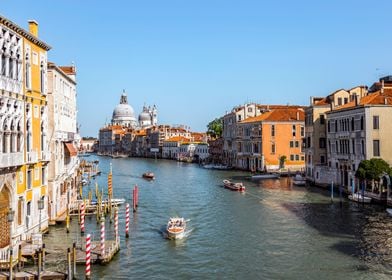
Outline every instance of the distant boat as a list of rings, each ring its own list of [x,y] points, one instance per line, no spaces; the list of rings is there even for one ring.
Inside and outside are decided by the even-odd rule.
[[[185,235],[186,225],[186,221],[184,218],[176,217],[172,218],[170,218],[167,224],[167,237],[170,239],[174,239],[174,240],[178,239],[182,239]]]
[[[386,210],[388,214],[392,216],[392,208],[387,208]]]
[[[208,169],[224,170],[228,170],[233,168],[224,165],[216,164],[207,164],[203,166],[203,168]]]
[[[244,192],[246,188],[245,187],[243,184],[244,183],[235,183],[225,179],[224,181],[223,179],[224,186],[225,188],[235,191]]]
[[[371,202],[371,198],[370,197],[362,196],[362,194],[358,193],[353,193],[355,194],[350,194],[348,197],[350,200],[358,202],[369,203]]]
[[[153,172],[145,172],[147,173],[143,173],[142,177],[146,179],[150,179],[151,180],[155,179],[155,176]]]
[[[296,174],[293,180],[293,184],[299,186],[304,186],[306,184],[306,180],[305,177],[299,174]]]
[[[266,173],[262,174],[259,174],[251,176],[252,179],[276,179],[280,178],[280,174],[276,173]]]

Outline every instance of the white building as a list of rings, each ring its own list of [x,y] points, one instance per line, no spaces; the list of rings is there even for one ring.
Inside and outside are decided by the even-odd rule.
[[[67,209],[67,205],[77,198],[78,184],[77,171],[79,164],[77,148],[80,144],[80,137],[77,130],[76,79],[76,70],[74,66],[66,67],[57,66],[53,63],[48,63],[48,87],[49,121],[50,150],[53,151],[51,155],[51,160],[49,164],[48,189],[49,205],[49,218],[52,222],[64,214]]]
[[[208,143],[197,143],[196,147],[195,148],[194,156],[198,157],[200,161],[201,160],[204,161],[206,159],[210,156],[209,151],[209,147]]]

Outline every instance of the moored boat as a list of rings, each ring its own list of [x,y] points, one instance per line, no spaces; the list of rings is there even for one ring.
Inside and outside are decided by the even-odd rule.
[[[293,184],[299,186],[304,186],[306,184],[306,180],[305,177],[301,176],[303,175],[297,174],[296,174],[293,180]]]
[[[154,173],[150,172],[145,172],[147,173],[143,173],[142,177],[146,179],[155,179],[155,177]]]
[[[167,225],[167,237],[170,239],[182,239],[185,235],[186,225],[186,221],[184,218],[176,217],[171,217],[168,222]]]
[[[242,182],[236,183],[230,181],[225,179],[224,181],[223,179],[224,187],[234,191],[244,192],[246,188],[245,187]]]
[[[253,179],[278,179],[280,176],[280,174],[276,173],[265,173],[261,174],[257,174],[250,177]]]
[[[351,200],[357,202],[370,203],[372,199],[370,197],[362,196],[362,194],[360,193],[353,193],[355,194],[351,194],[347,197]]]

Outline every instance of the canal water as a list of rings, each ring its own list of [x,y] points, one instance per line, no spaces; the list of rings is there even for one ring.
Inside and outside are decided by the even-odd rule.
[[[204,169],[197,165],[165,160],[130,158],[115,159],[91,156],[88,160],[98,159],[102,175],[95,180],[101,188],[106,188],[108,169],[112,162],[114,197],[127,199],[131,205],[132,188],[135,184],[139,186],[139,210],[131,216],[130,238],[125,240],[125,207],[120,207],[120,220],[121,250],[110,264],[104,266],[94,265],[92,271],[93,279],[392,279],[392,219],[381,206],[364,206],[344,200],[341,205],[337,196],[332,204],[329,192],[316,188],[292,186],[288,179],[251,181],[248,173]],[[178,215],[189,219],[188,226],[189,234],[185,239],[178,241],[165,240],[163,230],[169,217]],[[78,231],[77,220],[73,219],[71,233],[67,235],[63,226],[54,227],[46,238],[52,249],[62,247],[76,237]],[[223,188],[222,179],[244,182],[247,189],[243,195]],[[87,232],[92,233],[95,240],[99,240],[99,229],[93,217],[87,220]],[[153,181],[144,180],[140,175],[147,171],[153,171],[157,178]],[[113,225],[107,223],[107,236],[113,236]],[[84,267],[80,266],[77,271],[83,280]],[[84,193],[94,189],[94,183],[84,189]]]

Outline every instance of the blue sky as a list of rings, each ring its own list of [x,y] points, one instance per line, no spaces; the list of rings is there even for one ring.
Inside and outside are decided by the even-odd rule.
[[[187,124],[195,131],[205,131],[209,121],[224,114],[234,106],[253,101],[266,104],[288,104],[309,105],[309,96],[324,96],[340,88],[349,88],[359,85],[370,85],[381,76],[392,74],[392,37],[390,33],[390,21],[391,1],[332,0],[326,1],[251,1],[209,0],[111,1],[83,0],[53,1],[37,0],[33,1],[1,0],[0,14],[28,30],[27,20],[34,19],[39,23],[39,37],[53,47],[48,54],[49,60],[59,65],[69,65],[72,61],[77,65],[78,95],[78,118],[83,136],[97,136],[99,128],[111,119],[112,110],[118,102],[123,88],[127,93],[129,102],[138,115],[144,104],[156,104],[159,111],[159,124]]]

